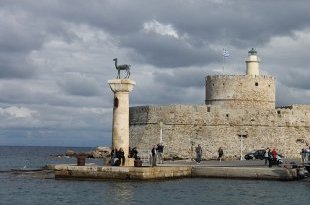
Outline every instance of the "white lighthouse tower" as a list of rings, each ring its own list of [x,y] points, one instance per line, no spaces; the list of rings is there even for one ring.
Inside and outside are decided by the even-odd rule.
[[[257,56],[257,52],[253,47],[248,53],[248,57],[245,62],[246,62],[246,75],[250,75],[254,76],[259,75],[259,66],[260,60]]]

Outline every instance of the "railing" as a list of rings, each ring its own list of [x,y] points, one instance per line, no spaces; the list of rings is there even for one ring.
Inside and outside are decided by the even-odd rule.
[[[151,154],[150,150],[138,150],[138,157],[139,155],[141,162],[142,160],[142,166],[151,166]]]

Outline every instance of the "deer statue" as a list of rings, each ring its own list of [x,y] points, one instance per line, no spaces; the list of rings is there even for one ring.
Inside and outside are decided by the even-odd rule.
[[[120,72],[121,70],[125,70],[126,71],[126,75],[125,78],[129,78],[130,74],[130,66],[132,65],[125,64],[121,65],[117,65],[117,58],[113,59],[114,63],[115,61],[115,66],[118,72],[117,79],[120,79]]]

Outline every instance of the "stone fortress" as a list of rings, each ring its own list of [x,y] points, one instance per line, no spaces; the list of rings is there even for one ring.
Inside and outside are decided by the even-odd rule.
[[[193,158],[195,147],[200,143],[203,149],[203,158],[208,159],[215,159],[218,155],[217,151],[221,146],[224,150],[224,157],[230,159],[242,159],[247,152],[258,149],[264,149],[267,147],[276,148],[278,152],[289,158],[300,157],[300,151],[304,147],[306,142],[310,142],[310,105],[292,105],[281,107],[276,107],[275,100],[275,78],[271,76],[259,75],[259,65],[260,61],[255,50],[253,49],[249,51],[246,61],[246,75],[220,75],[206,76],[205,93],[205,105],[179,105],[145,106],[130,107],[129,112],[129,142],[131,147],[136,147],[140,150],[150,150],[152,146],[161,142],[165,145],[164,153],[165,157],[169,158],[173,157],[182,158]]]

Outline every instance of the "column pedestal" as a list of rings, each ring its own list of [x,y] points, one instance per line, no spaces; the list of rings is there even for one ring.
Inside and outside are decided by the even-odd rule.
[[[131,80],[127,79],[113,79],[108,81],[111,89],[114,93],[113,117],[112,134],[112,149],[115,148],[119,150],[121,147],[124,151],[125,155],[125,166],[133,166],[133,160],[128,158],[129,150],[129,94],[133,89],[135,82]]]

